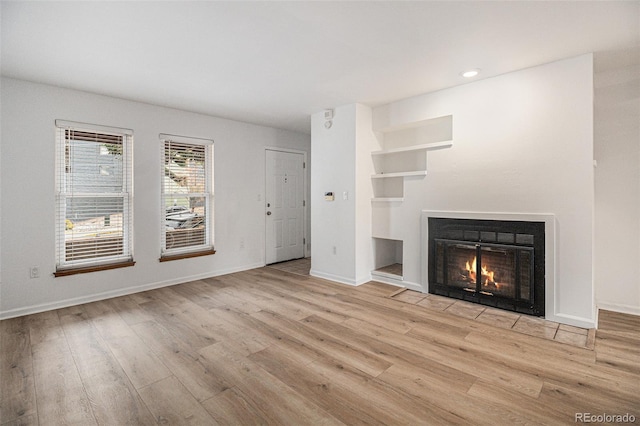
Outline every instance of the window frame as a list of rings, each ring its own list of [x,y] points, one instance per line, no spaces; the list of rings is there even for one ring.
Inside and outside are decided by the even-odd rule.
[[[55,120],[55,186],[56,206],[54,218],[55,226],[56,259],[54,276],[57,277],[130,266],[134,266],[133,254],[133,131],[128,129],[62,120]],[[78,259],[69,259],[67,250],[72,239],[68,239],[66,230],[67,212],[67,201],[81,198],[104,199],[122,199],[122,223],[119,227],[122,234],[122,253],[109,255],[100,254],[95,256],[78,256]],[[82,183],[75,186],[67,184],[74,165],[70,152],[72,141],[92,142],[87,139],[74,139],[75,133],[96,136],[96,143],[104,145],[109,138],[121,138],[122,154],[122,168],[118,186],[119,192],[104,191],[92,192],[82,188]],[[102,171],[101,165],[97,162],[79,163]],[[96,247],[100,246],[97,233],[94,240]],[[102,172],[95,176],[104,176]]]
[[[161,212],[160,255],[159,261],[162,262],[215,254],[214,243],[214,156],[214,141],[209,139],[181,136],[163,133],[159,135],[161,152],[161,168],[160,172],[161,184],[160,198]],[[167,248],[167,199],[184,198],[199,197],[204,198],[204,240],[204,244],[187,245],[175,248]],[[187,192],[183,193],[167,192],[165,187],[167,160],[166,155],[168,145],[171,150],[171,143],[182,147],[192,145],[204,150],[204,192]]]

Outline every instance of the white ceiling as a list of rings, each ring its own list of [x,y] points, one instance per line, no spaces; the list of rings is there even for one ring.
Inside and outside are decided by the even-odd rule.
[[[1,2],[1,69],[2,75],[307,133],[310,129],[309,115],[324,109],[357,102],[373,106],[469,82],[458,74],[469,68],[481,68],[481,79],[585,53],[627,49],[640,46],[640,1],[569,2],[388,1],[320,2],[217,2],[13,2]]]

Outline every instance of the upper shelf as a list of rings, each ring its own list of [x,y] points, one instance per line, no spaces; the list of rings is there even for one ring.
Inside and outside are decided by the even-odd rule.
[[[426,170],[419,170],[415,171],[394,172],[388,173],[383,173],[371,175],[371,178],[390,178],[397,177],[420,176],[426,176],[427,172]]]
[[[443,127],[451,127],[453,117],[452,113],[447,115],[432,117],[410,122],[396,123],[392,124],[387,120],[381,120],[380,118],[374,119],[374,123],[373,127],[374,131],[386,134],[405,131],[404,130],[428,127],[432,129],[438,128],[439,129],[443,129]]]
[[[452,139],[447,141],[437,142],[423,144],[404,147],[375,151],[370,154],[373,156],[380,155],[384,155],[404,152],[408,152],[426,150],[433,150],[443,148],[452,147],[453,143]]]

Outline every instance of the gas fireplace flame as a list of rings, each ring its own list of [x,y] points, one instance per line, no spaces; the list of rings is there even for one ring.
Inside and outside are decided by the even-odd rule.
[[[493,286],[497,289],[499,288],[499,284],[495,281],[494,276],[495,272],[488,269],[486,265],[481,267],[481,282],[483,286]],[[471,263],[468,261],[466,262],[465,269],[468,273],[469,279],[472,281],[476,281],[477,273],[477,257],[474,257]]]

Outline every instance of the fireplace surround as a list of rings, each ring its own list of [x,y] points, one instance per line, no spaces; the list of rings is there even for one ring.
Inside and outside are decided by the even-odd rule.
[[[526,314],[549,318],[554,316],[554,293],[555,265],[554,259],[555,237],[555,217],[549,214],[491,213],[426,211],[422,211],[422,285],[426,292]]]
[[[440,218],[430,218],[428,222],[429,230],[429,293],[446,296],[522,313],[538,316],[544,316],[545,289],[544,282],[544,223],[538,222]]]

